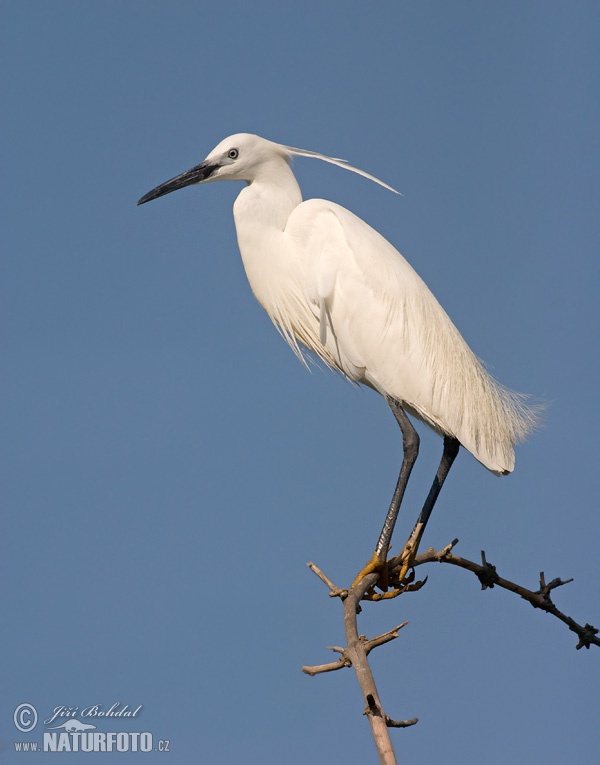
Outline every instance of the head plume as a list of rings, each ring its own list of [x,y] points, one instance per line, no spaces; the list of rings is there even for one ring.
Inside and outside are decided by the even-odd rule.
[[[349,164],[346,160],[332,157],[316,152],[288,146],[281,146],[289,155],[291,159],[295,156],[315,158],[342,168],[355,173],[372,181],[396,194],[402,194],[394,188],[372,175]]]

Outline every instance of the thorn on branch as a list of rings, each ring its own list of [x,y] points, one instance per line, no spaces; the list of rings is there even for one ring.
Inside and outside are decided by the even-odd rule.
[[[584,647],[589,650],[591,643],[597,643],[596,636],[598,634],[599,630],[591,625],[586,623],[586,625],[578,631],[578,633],[580,640],[576,648],[578,650]]]
[[[540,572],[540,587],[536,594],[541,596],[546,602],[551,603],[550,591],[558,587],[572,582],[573,578],[564,581],[558,577],[552,580],[550,583],[546,584],[544,572]]]
[[[482,586],[482,591],[488,588],[492,588],[500,581],[495,566],[487,562],[485,553],[482,549],[481,554],[482,563],[481,569],[476,572],[476,575]]]
[[[441,561],[451,556],[452,549],[459,543],[459,539],[455,537],[455,539],[440,551],[437,559]],[[413,724],[415,723],[410,723]]]
[[[416,567],[427,563],[436,562],[451,562],[452,558],[452,549],[459,543],[459,539],[455,538],[453,541],[440,550],[436,550],[430,547],[426,552],[420,553],[415,557],[414,564]],[[396,559],[393,559],[392,563],[396,564]]]

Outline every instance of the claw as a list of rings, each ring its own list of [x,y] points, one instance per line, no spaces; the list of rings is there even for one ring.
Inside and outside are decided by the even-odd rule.
[[[363,569],[356,576],[351,586],[352,589],[366,576],[373,573],[378,573],[379,577],[378,586],[385,591],[388,586],[388,582],[387,563],[385,559],[383,561],[375,552],[372,557]]]
[[[408,575],[409,570],[413,568],[415,559],[417,554],[424,529],[424,525],[417,523],[410,536],[399,555],[390,560],[388,564],[390,571],[400,566],[398,574],[394,575],[394,579],[398,581],[400,585],[411,582],[414,578],[414,571],[411,579]]]
[[[396,597],[403,592],[419,590],[425,581],[413,583],[415,578],[414,563],[424,529],[424,524],[417,523],[400,554],[388,561],[375,552],[367,564],[358,574],[353,581],[352,588],[356,586],[363,578],[372,573],[379,573],[379,579],[374,586],[379,588],[383,593],[375,593],[373,587],[368,590],[366,599],[373,600],[391,599]],[[399,572],[395,572],[399,565]],[[391,584],[394,586],[389,590]]]
[[[415,573],[413,568],[407,576],[401,579],[393,576],[393,588],[384,592],[377,593],[372,590],[368,591],[363,599],[376,602],[382,600],[395,598],[399,595],[408,592],[415,592],[421,589],[427,581],[427,576],[422,580],[415,581]]]

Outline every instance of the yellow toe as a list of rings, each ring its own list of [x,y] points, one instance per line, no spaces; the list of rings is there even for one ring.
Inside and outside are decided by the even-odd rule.
[[[366,565],[357,575],[352,583],[352,587],[356,586],[363,578],[372,573],[379,573],[381,578],[383,578],[384,571],[387,576],[387,562],[381,559],[375,552],[372,557]]]

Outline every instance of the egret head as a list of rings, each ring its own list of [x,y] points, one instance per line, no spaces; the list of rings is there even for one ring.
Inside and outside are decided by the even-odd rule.
[[[161,184],[142,197],[137,204],[142,204],[186,186],[219,180],[237,180],[251,183],[260,178],[272,178],[279,173],[290,164],[294,156],[310,157],[322,160],[359,174],[397,193],[394,189],[371,175],[350,165],[344,160],[327,156],[319,153],[278,144],[256,135],[245,133],[237,133],[221,141],[200,164]]]
[[[149,192],[138,201],[139,205],[189,185],[221,180],[238,180],[250,183],[262,175],[275,171],[283,165],[288,165],[291,159],[291,155],[287,147],[272,142],[255,135],[244,133],[240,133],[231,136],[220,142],[200,164],[161,184]]]

